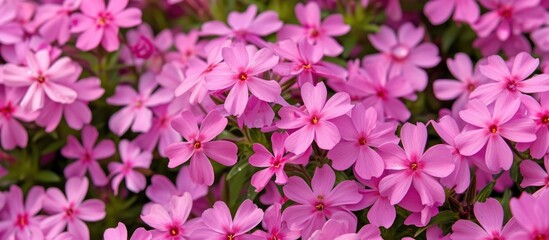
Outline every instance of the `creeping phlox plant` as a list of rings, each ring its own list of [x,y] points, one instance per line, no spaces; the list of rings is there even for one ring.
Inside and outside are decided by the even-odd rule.
[[[374,239],[549,240],[549,0],[156,0],[0,0],[0,240],[149,240],[153,239],[224,240],[369,240]]]

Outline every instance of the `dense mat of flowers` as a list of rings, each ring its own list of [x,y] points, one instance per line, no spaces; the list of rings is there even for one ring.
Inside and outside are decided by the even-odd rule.
[[[339,240],[372,239],[549,240],[549,0],[315,0],[300,2],[293,0],[252,1],[243,0],[0,0],[0,240],[46,240],[253,239],[278,240],[284,239]]]

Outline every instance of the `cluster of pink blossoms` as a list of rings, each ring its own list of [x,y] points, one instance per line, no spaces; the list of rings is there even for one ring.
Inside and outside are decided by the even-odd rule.
[[[296,3],[291,11],[283,10],[288,3],[248,5],[235,1],[169,0],[0,0],[0,240],[83,240],[101,238],[107,240],[196,239],[333,240],[407,239],[498,240],[549,240],[549,0],[369,0],[356,1],[314,0]],[[220,13],[226,7],[237,7],[243,10]]]

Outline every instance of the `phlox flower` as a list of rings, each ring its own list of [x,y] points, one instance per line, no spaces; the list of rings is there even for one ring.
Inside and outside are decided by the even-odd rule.
[[[110,52],[118,50],[120,44],[118,36],[120,27],[125,28],[133,27],[140,24],[142,15],[141,10],[136,8],[126,8],[129,0],[110,0],[106,8],[104,0],[83,0],[80,5],[80,9],[83,13],[76,13],[71,16],[71,20],[72,24],[71,29],[71,33],[81,33],[76,43],[76,47],[84,51],[88,51],[94,49],[101,43],[104,49]]]
[[[48,51],[44,49],[36,52],[37,53],[28,52],[26,58],[26,66],[20,66],[8,63],[3,67],[4,85],[12,87],[28,87],[28,88],[20,104],[24,109],[28,109],[34,111],[41,109],[44,105],[46,96],[51,100],[55,102],[67,104],[74,102],[77,96],[77,92],[68,86],[66,82],[69,79],[74,78],[74,75],[79,73],[71,59],[67,57],[63,57],[55,61],[50,56]]]
[[[391,143],[383,145],[379,148],[382,157],[385,161],[386,170],[390,172],[380,181],[379,188],[381,193],[389,196],[390,201],[393,205],[401,202],[412,186],[419,194],[422,204],[430,206],[444,202],[445,198],[444,190],[436,178],[448,176],[455,169],[450,151],[445,145],[436,145],[424,151],[427,140],[427,131],[426,126],[422,123],[418,123],[415,126],[409,123],[405,123],[400,132],[401,141],[404,149],[395,144]]]
[[[172,196],[168,205],[154,204],[150,207],[148,212],[141,215],[141,219],[148,225],[154,228],[151,232],[154,239],[167,239],[171,240],[188,239],[194,231],[193,225],[187,221],[191,211],[193,202],[190,193],[185,193],[181,196]]]
[[[126,44],[120,48],[120,57],[125,63],[139,67],[145,67],[145,69],[155,72],[160,72],[166,53],[173,45],[173,35],[171,29],[166,29],[162,31],[155,36],[151,27],[146,22],[137,27],[137,29],[133,29],[127,32],[126,37]]]
[[[107,176],[99,164],[98,160],[111,157],[115,152],[114,142],[111,140],[102,140],[96,143],[98,139],[99,134],[96,128],[89,125],[83,128],[81,136],[82,140],[82,144],[73,136],[68,136],[66,145],[61,150],[62,155],[67,158],[78,159],[64,168],[64,173],[67,178],[78,177],[84,177],[87,170],[95,186],[105,186],[108,182]]]
[[[286,203],[288,199],[287,197],[283,196],[282,195],[277,187],[274,182],[270,181],[266,186],[264,189],[265,190],[263,194],[259,198],[260,202],[265,205],[271,205],[277,203],[282,205]]]
[[[375,109],[371,108],[365,109],[363,105],[355,105],[350,116],[345,115],[334,121],[337,125],[343,139],[328,152],[327,157],[332,160],[332,165],[334,169],[341,171],[346,170],[354,164],[354,173],[360,177],[365,179],[369,179],[373,177],[379,177],[383,173],[385,166],[383,160],[377,151],[373,149],[387,143],[391,143],[398,144],[399,141],[395,134],[396,128],[395,124],[378,122],[377,113]]]
[[[110,228],[106,229],[103,235],[104,240],[128,240],[128,234],[126,226],[123,223],[119,222],[116,228]],[[152,238],[152,234],[148,231],[141,227],[136,229],[132,235],[129,240],[151,240]]]
[[[513,234],[518,230],[518,226],[513,218],[502,228],[504,217],[503,208],[497,200],[493,198],[489,198],[484,202],[477,202],[474,206],[474,214],[481,226],[469,220],[458,220],[452,227],[453,232],[451,235],[451,240],[487,239],[512,239]]]
[[[33,120],[37,117],[37,113],[28,111],[21,108],[18,104],[24,93],[24,90],[20,88],[11,88],[0,85],[0,139],[1,145],[4,150],[10,150],[19,147],[23,148],[27,146],[28,136],[26,129],[21,124],[18,120],[29,122]]]
[[[276,175],[275,183],[281,185],[286,184],[288,178],[284,170],[284,168],[287,163],[294,164],[306,164],[308,161],[311,154],[310,150],[298,155],[291,153],[286,154],[284,143],[288,136],[287,133],[276,133],[271,136],[271,141],[273,148],[273,153],[269,152],[263,145],[254,142],[253,146],[254,154],[249,157],[250,165],[257,167],[268,167],[259,171],[258,171],[252,176],[251,185],[255,187],[255,191],[258,192],[264,188],[271,179],[273,175]]]
[[[471,100],[468,105],[467,109],[460,112],[460,116],[471,128],[459,134],[455,139],[455,143],[461,154],[466,156],[470,156],[478,152],[486,145],[485,161],[488,168],[493,171],[497,171],[500,169],[509,170],[513,161],[513,153],[503,138],[516,142],[531,142],[536,139],[535,130],[535,124],[531,119],[522,117],[514,117],[520,106],[520,101],[513,101],[509,102],[502,99],[495,102],[492,112],[484,104],[477,100]]]
[[[222,55],[225,62],[217,67],[210,73],[206,77],[206,87],[210,90],[222,90],[231,88],[224,104],[225,108],[230,114],[238,116],[242,114],[248,102],[248,90],[255,96],[260,99],[267,102],[273,102],[281,95],[281,88],[277,81],[262,79],[259,75],[273,68],[279,62],[279,57],[273,54],[271,50],[264,48],[257,51],[253,46],[246,46],[239,44],[233,47],[226,47],[222,49]]]
[[[535,158],[541,158],[546,154],[549,149],[549,93],[544,92],[544,93],[539,94],[539,102],[529,96],[521,98],[523,104],[526,108],[528,112],[527,116],[535,122],[536,126],[536,140],[532,142],[528,143],[517,143],[516,148],[519,150],[524,151],[529,148],[530,150],[530,155]]]
[[[39,186],[35,186],[30,189],[26,197],[26,201],[23,197],[23,193],[17,185],[12,185],[6,195],[6,199],[10,199],[6,203],[1,220],[0,221],[0,239],[24,239],[39,240],[44,239],[44,234],[40,227],[41,217],[36,215],[42,210],[44,195],[44,189]]]
[[[34,22],[38,27],[38,33],[48,42],[52,42],[57,41],[60,45],[64,45],[70,38],[70,33],[71,23],[70,14],[79,9],[82,0],[65,0],[60,3],[48,3],[39,5],[34,18]]]
[[[322,81],[315,86],[310,83],[305,83],[301,89],[301,93],[305,108],[299,108],[292,106],[286,106],[281,108],[278,113],[282,119],[275,124],[282,129],[299,129],[289,135],[285,142],[285,148],[289,151],[298,154],[303,153],[311,145],[313,138],[320,148],[328,150],[332,148],[340,141],[341,137],[336,125],[329,121],[344,114],[351,110],[350,98],[347,93],[337,93],[331,97],[328,101],[326,101],[327,93],[327,89]]]
[[[112,178],[111,185],[115,194],[118,194],[119,186],[122,180],[126,179],[126,186],[129,191],[137,193],[146,188],[146,179],[144,175],[135,169],[141,168],[148,169],[150,166],[152,158],[151,152],[143,151],[133,143],[125,139],[119,142],[119,153],[122,163],[114,162],[109,163],[108,167],[110,174],[109,178]]]
[[[336,240],[341,239],[345,239],[346,237],[353,238],[350,236],[356,236],[355,231],[356,233],[357,221],[350,221],[345,214],[338,212],[333,215],[331,219],[327,220],[322,227],[322,229],[316,230],[311,236],[308,240],[315,240],[332,239]]]
[[[519,99],[523,93],[537,93],[549,91],[549,74],[539,74],[527,79],[536,69],[539,64],[539,59],[532,58],[529,53],[521,52],[514,59],[510,66],[498,55],[491,56],[487,58],[487,64],[478,66],[480,73],[492,81],[481,85],[474,90],[470,95],[470,99],[479,99],[484,103],[488,104],[500,98]]]
[[[430,22],[436,25],[442,24],[449,19],[453,11],[453,20],[456,22],[464,22],[470,24],[472,24],[476,22],[480,14],[480,10],[478,5],[475,0],[430,0],[425,6],[423,11],[428,18]]]
[[[65,188],[66,196],[62,191],[57,188],[49,188],[46,193],[44,200],[44,210],[52,215],[45,218],[41,221],[41,226],[47,234],[46,237],[51,238],[60,234],[68,225],[68,231],[74,238],[85,240],[90,239],[89,229],[84,221],[91,222],[102,220],[106,216],[105,205],[101,200],[96,199],[84,200],[88,190],[88,180],[85,178],[76,178],[67,179]]]
[[[389,196],[387,193],[382,194],[379,189],[379,183],[383,176],[383,175],[379,178],[372,178],[367,180],[357,176],[358,181],[368,187],[364,189],[359,187],[359,193],[363,196],[361,201],[356,204],[348,206],[348,209],[352,211],[358,211],[370,207],[370,208],[366,216],[368,220],[372,225],[377,226],[382,226],[386,228],[390,228],[394,222],[396,217],[396,211],[395,207],[390,203]]]
[[[117,86],[115,94],[107,99],[107,103],[117,106],[125,106],[120,110],[111,116],[109,123],[109,129],[121,137],[131,126],[133,132],[146,132],[152,127],[152,112],[150,108],[156,106],[167,103],[173,99],[172,89],[161,88],[155,91],[157,85],[154,74],[149,71],[141,76],[137,93],[130,85],[121,85]]]
[[[173,53],[170,57],[169,55],[168,58],[172,57],[171,58],[183,66],[187,66],[188,62],[192,59],[196,58],[197,54],[197,43],[199,38],[200,32],[196,30],[191,30],[186,34],[182,33],[178,33],[174,38],[174,44],[177,50],[177,53]]]
[[[240,240],[247,239],[253,239],[252,235],[247,233],[261,222],[264,214],[262,210],[255,205],[251,200],[247,199],[240,205],[233,219],[231,216],[231,212],[225,203],[221,201],[216,202],[213,207],[204,211],[201,218],[203,222],[203,228],[196,230],[191,237],[194,239],[203,239],[207,240],[222,239]]]
[[[166,148],[165,153],[169,160],[168,167],[173,168],[182,164],[191,159],[190,164],[190,171],[191,177],[196,183],[211,186],[214,181],[214,174],[212,166],[208,158],[210,158],[226,166],[233,166],[237,161],[237,153],[238,149],[235,143],[224,140],[211,141],[224,130],[228,122],[220,113],[214,110],[209,113],[204,119],[199,129],[198,128],[195,115],[189,111],[185,111],[181,113],[181,117],[177,118],[172,121],[172,127],[184,137],[187,142],[180,142],[172,144]]]
[[[520,172],[523,178],[520,186],[524,188],[532,186],[536,186],[537,187],[541,186],[541,188],[537,190],[534,194],[535,197],[547,191],[549,187],[549,175],[547,171],[549,171],[549,157],[545,156],[543,161],[545,170],[537,163],[531,160],[525,160],[520,163]]]
[[[21,40],[24,34],[23,30],[15,20],[17,16],[17,11],[15,11],[17,2],[8,0],[0,2],[0,16],[2,16],[0,19],[0,43],[5,44],[12,44],[16,43]]]
[[[428,78],[426,72],[421,68],[430,68],[436,66],[440,61],[438,49],[433,43],[420,43],[424,36],[424,27],[416,27],[410,23],[406,23],[399,27],[397,32],[387,26],[382,26],[378,33],[368,35],[369,40],[374,47],[382,53],[368,55],[362,61],[369,62],[378,62],[389,67],[389,77],[393,77],[402,75],[407,82],[416,90],[420,91],[424,90],[427,85]]]
[[[523,35],[511,35],[508,39],[503,41],[499,39],[496,33],[493,33],[485,37],[478,38],[473,41],[473,47],[478,48],[483,56],[498,55],[501,49],[505,55],[510,56],[514,56],[521,52],[532,52],[532,47],[528,39]]]
[[[299,231],[295,231],[288,229],[286,222],[282,221],[281,214],[281,205],[278,203],[274,203],[265,211],[262,223],[262,227],[267,231],[260,230],[254,231],[253,235],[261,237],[264,239],[296,240],[300,237]]]
[[[527,193],[523,193],[519,198],[514,198],[510,200],[510,207],[512,215],[520,227],[513,236],[517,239],[531,240],[546,239],[549,237],[549,215],[546,214],[549,212],[549,192],[545,190],[545,192],[536,197],[532,196]]]
[[[148,132],[141,134],[133,141],[138,145],[145,150],[152,152],[157,146],[160,156],[166,157],[165,150],[170,144],[181,141],[181,135],[171,126],[171,122],[177,117],[178,117],[181,111],[178,101],[174,101],[169,104],[160,105],[152,108],[153,116],[151,127]]]
[[[356,218],[346,207],[345,205],[354,204],[361,200],[362,196],[358,193],[358,186],[355,182],[350,180],[342,181],[334,187],[336,177],[334,171],[327,165],[316,169],[311,182],[311,187],[301,178],[294,176],[289,178],[288,182],[283,188],[284,192],[288,198],[296,203],[283,211],[282,219],[287,222],[289,228],[293,230],[301,230],[301,234],[304,239],[308,239],[315,231],[321,229],[325,222],[333,217],[337,213],[343,213],[345,217],[346,221],[352,221],[356,222]]]
[[[317,3],[311,1],[305,5],[302,3],[298,3],[295,7],[295,14],[301,26],[290,24],[285,25],[278,33],[278,40],[292,39],[298,41],[305,38],[310,44],[319,45],[323,50],[325,55],[330,56],[337,56],[343,52],[343,48],[333,37],[344,35],[350,31],[350,26],[344,23],[342,14],[332,14],[321,21],[321,14],[320,9]]]
[[[261,100],[254,96],[251,96],[246,107],[244,111],[237,119],[238,126],[242,129],[244,125],[249,128],[258,128],[269,127],[273,126],[273,122],[275,115],[274,111],[270,104],[266,102]]]

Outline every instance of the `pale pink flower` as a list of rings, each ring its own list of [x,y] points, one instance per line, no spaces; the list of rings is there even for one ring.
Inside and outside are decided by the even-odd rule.
[[[37,112],[33,113],[25,110],[18,105],[19,101],[23,97],[24,91],[22,88],[11,88],[0,85],[0,137],[1,145],[4,150],[10,150],[19,147],[23,148],[27,146],[28,136],[26,129],[21,124],[18,120],[29,122],[33,120],[37,117]]]
[[[290,24],[285,25],[278,33],[278,40],[292,39],[297,42],[302,39],[306,39],[310,44],[319,45],[323,50],[325,55],[330,56],[337,56],[343,52],[343,48],[333,37],[344,35],[350,31],[350,26],[344,23],[342,14],[332,14],[321,21],[321,12],[317,2],[309,2],[305,5],[299,2],[295,7],[295,14],[301,26]]]
[[[145,150],[152,152],[157,146],[160,156],[165,157],[165,149],[171,144],[181,141],[181,135],[171,126],[171,122],[180,115],[179,102],[174,101],[169,104],[162,105],[152,108],[153,116],[152,125],[148,132],[139,135],[134,141],[138,145]]]
[[[546,92],[539,94],[539,102],[533,98],[529,96],[525,96],[521,98],[523,104],[528,111],[527,116],[535,122],[536,126],[536,140],[532,142],[528,143],[517,143],[516,148],[521,151],[525,151],[526,149],[530,149],[530,153],[532,157],[537,158],[542,158],[548,152],[549,148],[549,93]]]
[[[70,29],[71,27],[70,14],[79,9],[82,0],[65,0],[60,4],[55,4],[53,3],[40,5],[37,10],[34,19],[34,24],[38,25],[38,33],[48,42],[52,42],[57,41],[59,45],[64,45],[70,38]]]
[[[89,125],[83,128],[81,136],[82,140],[82,144],[72,135],[67,138],[67,143],[61,150],[62,155],[67,158],[71,158],[78,159],[73,163],[67,165],[64,170],[64,173],[67,178],[76,177],[85,177],[86,171],[88,171],[95,186],[105,186],[108,182],[107,176],[99,164],[98,160],[111,157],[115,152],[114,142],[111,140],[101,140],[96,144],[99,134],[96,128]]]
[[[184,137],[187,142],[180,142],[172,144],[166,148],[165,153],[169,160],[168,167],[173,168],[182,164],[191,159],[190,164],[191,177],[196,183],[211,186],[214,181],[214,174],[212,166],[208,158],[210,158],[226,166],[233,166],[237,161],[237,147],[234,143],[224,140],[211,141],[224,130],[228,122],[220,113],[214,110],[209,113],[204,119],[199,129],[195,121],[195,115],[189,111],[182,112],[180,117],[172,121],[172,127]]]
[[[248,90],[255,96],[260,99],[267,102],[273,102],[281,95],[281,88],[277,81],[261,79],[261,74],[273,68],[279,62],[279,57],[274,55],[271,50],[264,48],[256,51],[255,47],[239,44],[233,47],[226,47],[222,49],[222,55],[225,62],[217,67],[210,73],[206,77],[206,87],[210,90],[222,90],[231,88],[224,105],[226,110],[231,114],[238,116],[242,114],[248,102]]]
[[[114,162],[109,163],[108,167],[110,174],[109,178],[112,178],[112,187],[115,194],[118,194],[119,186],[122,180],[126,179],[126,186],[129,191],[137,193],[145,189],[147,183],[144,175],[135,169],[141,168],[148,169],[150,166],[152,158],[152,154],[146,151],[142,151],[134,144],[125,139],[119,142],[119,152],[122,163]]]
[[[76,47],[82,50],[87,51],[94,49],[101,43],[104,49],[110,52],[118,50],[120,44],[118,36],[120,27],[125,28],[133,27],[140,24],[142,15],[141,10],[136,8],[130,8],[126,9],[129,0],[110,0],[106,8],[104,0],[82,0],[80,7],[82,13],[76,13],[71,16],[71,20],[72,24],[71,29],[71,33],[81,33],[76,43]]]
[[[236,240],[253,239],[252,235],[247,233],[261,222],[264,214],[262,210],[255,205],[251,200],[247,199],[240,205],[233,219],[231,216],[231,212],[225,203],[221,201],[217,201],[212,208],[208,209],[203,213],[201,218],[205,227],[195,230],[192,236],[193,239],[206,239],[210,240],[219,239],[227,239]]]
[[[57,188],[49,188],[44,199],[44,210],[52,215],[45,218],[41,221],[41,226],[47,234],[46,237],[51,238],[60,234],[68,225],[68,231],[76,238],[84,240],[90,239],[89,229],[84,221],[89,222],[93,222],[103,220],[106,214],[105,209],[105,204],[100,200],[96,199],[84,200],[88,190],[88,180],[85,178],[79,178],[75,177],[67,180],[65,188],[66,196],[62,191]]]
[[[274,111],[270,104],[264,101],[263,101],[252,95],[249,99],[248,103],[243,113],[237,118],[238,125],[241,129],[244,125],[249,128],[258,128],[269,127],[273,126],[273,122],[275,115]]]
[[[24,34],[23,30],[15,20],[17,16],[16,6],[17,2],[13,1],[6,0],[1,2],[0,3],[0,43],[5,44],[13,44],[19,42],[22,38]]]
[[[128,240],[128,234],[126,226],[123,223],[119,222],[116,228],[110,228],[106,229],[103,235],[104,240]],[[129,240],[151,240],[152,238],[152,234],[148,231],[141,227],[136,229],[132,235]]]
[[[514,56],[521,52],[532,52],[532,47],[529,40],[523,34],[517,35],[511,35],[508,39],[503,41],[499,39],[496,33],[493,33],[485,37],[478,38],[473,41],[473,47],[478,48],[483,56],[498,55],[501,49],[505,55],[510,56]]]
[[[277,186],[274,182],[270,181],[266,186],[264,189],[264,194],[259,197],[260,202],[265,205],[271,205],[277,203],[281,205],[285,204],[287,202],[288,198],[282,195],[279,190]]]
[[[430,22],[436,25],[442,24],[449,19],[453,11],[453,20],[456,22],[464,22],[470,24],[475,23],[478,18],[480,14],[480,10],[478,5],[475,0],[430,0],[425,6],[423,11],[428,18]]]
[[[520,186],[524,188],[532,186],[541,187],[534,194],[535,197],[545,192],[549,189],[549,175],[547,171],[549,171],[549,157],[545,156],[543,163],[545,170],[537,163],[531,160],[525,160],[520,163],[520,172],[522,175],[522,181]]]
[[[518,198],[514,198],[510,200],[510,207],[512,215],[520,227],[515,230],[514,239],[534,240],[545,239],[549,236],[549,215],[545,213],[549,212],[549,192],[547,190],[539,196],[537,198],[525,192]]]
[[[141,215],[141,219],[148,225],[154,228],[151,232],[153,235],[154,239],[184,240],[189,238],[192,234],[194,230],[193,226],[187,221],[191,211],[193,202],[191,195],[189,193],[185,193],[181,196],[172,196],[168,204],[166,205],[154,204],[150,207],[148,212]]]
[[[314,240],[335,239],[333,240],[352,238],[356,236],[356,238],[361,239],[354,233],[356,232],[357,222],[355,221],[350,221],[344,213],[339,212],[336,213],[328,220],[323,224],[322,229],[316,230],[311,236],[308,240]]]
[[[367,214],[367,218],[370,223],[376,226],[382,226],[388,229],[391,227],[395,220],[396,216],[396,211],[395,206],[390,203],[389,196],[386,194],[382,194],[379,189],[379,183],[383,176],[383,175],[379,178],[372,178],[368,180],[357,177],[360,183],[361,183],[368,187],[367,189],[359,188],[359,193],[363,196],[361,201],[355,204],[348,206],[348,209],[352,211],[358,211],[370,207]]]
[[[262,227],[267,231],[259,230],[255,231],[252,235],[258,236],[264,239],[294,240],[300,238],[300,232],[288,229],[286,222],[283,221],[281,215],[281,205],[278,203],[274,203],[265,211],[262,223]]]
[[[40,186],[35,186],[30,189],[25,200],[23,196],[23,193],[17,185],[11,185],[9,192],[6,193],[6,198],[9,199],[6,203],[0,223],[0,239],[24,239],[39,240],[44,239],[44,234],[40,227],[41,216],[36,216],[42,208],[44,196],[44,189]]]
[[[320,148],[328,150],[334,147],[340,141],[341,137],[338,128],[330,120],[347,113],[353,107],[350,103],[350,96],[346,93],[337,93],[331,97],[328,101],[326,101],[327,93],[327,89],[322,81],[315,86],[310,83],[305,83],[301,89],[301,93],[305,108],[297,108],[293,106],[286,106],[280,109],[278,114],[281,116],[281,120],[276,123],[277,127],[284,129],[299,129],[292,133],[285,141],[285,148],[289,151],[298,154],[303,153],[312,144],[313,138]]]

